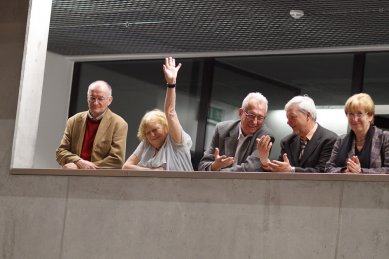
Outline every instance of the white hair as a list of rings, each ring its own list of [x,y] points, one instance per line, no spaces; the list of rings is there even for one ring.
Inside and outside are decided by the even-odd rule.
[[[90,84],[88,88],[87,94],[89,95],[90,92],[92,88],[99,87],[97,88],[105,87],[108,91],[109,96],[112,96],[112,88],[107,82],[100,80],[96,81],[95,81]]]
[[[258,92],[251,92],[245,97],[242,103],[242,107],[245,111],[248,106],[251,99],[254,99],[259,103],[265,104],[265,110],[267,113],[268,107],[268,101],[265,96]]]
[[[296,104],[298,105],[300,111],[304,113],[310,113],[315,122],[317,117],[315,104],[313,100],[313,99],[308,96],[304,95],[305,96],[296,96],[289,101],[288,102],[285,106],[285,112],[291,105]]]

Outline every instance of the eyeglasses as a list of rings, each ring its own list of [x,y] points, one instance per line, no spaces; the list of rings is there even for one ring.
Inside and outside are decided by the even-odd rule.
[[[258,115],[258,116],[248,112],[244,111],[246,118],[248,118],[250,120],[255,121],[253,120],[257,119],[257,121],[262,121],[267,117],[260,115]]]
[[[359,119],[363,117],[369,113],[364,112],[366,113],[356,112],[358,113],[346,112],[346,116],[349,118],[357,118]]]
[[[105,97],[101,96],[97,97],[92,96],[88,96],[88,102],[93,103],[97,100],[99,103],[100,103],[108,99],[110,97]]]

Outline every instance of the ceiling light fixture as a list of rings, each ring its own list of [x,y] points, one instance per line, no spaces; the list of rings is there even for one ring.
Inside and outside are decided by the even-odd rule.
[[[302,10],[290,10],[290,16],[295,19],[299,19],[304,16],[304,11]]]

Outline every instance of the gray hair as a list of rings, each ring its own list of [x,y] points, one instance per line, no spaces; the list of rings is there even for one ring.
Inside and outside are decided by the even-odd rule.
[[[93,82],[89,85],[87,93],[89,96],[90,90],[91,88],[98,87],[106,87],[108,91],[110,97],[111,95],[112,97],[112,88],[106,81],[100,80],[98,80]]]
[[[296,104],[298,105],[300,111],[304,113],[309,113],[311,114],[314,121],[316,121],[317,116],[316,111],[315,103],[314,103],[313,99],[306,95],[302,96],[296,96],[289,101],[285,106],[285,112],[291,105]]]
[[[251,99],[254,99],[259,103],[265,104],[265,110],[267,113],[268,107],[268,102],[267,98],[260,93],[258,92],[251,92],[245,97],[242,103],[242,107],[245,111],[248,106]]]

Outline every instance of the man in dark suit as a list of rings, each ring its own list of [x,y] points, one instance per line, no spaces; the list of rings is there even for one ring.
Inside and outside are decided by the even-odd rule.
[[[257,146],[260,160],[265,171],[280,172],[324,172],[325,166],[331,155],[332,149],[337,137],[335,133],[319,125],[316,121],[316,108],[313,100],[307,96],[296,96],[289,101],[285,106],[288,125],[293,129],[293,133],[285,137],[281,142],[281,154],[278,160],[269,161],[269,155],[272,144],[269,136],[264,136],[258,139]]]
[[[256,139],[263,135],[269,135],[269,130],[264,127],[264,121],[266,117],[268,106],[268,101],[261,93],[249,93],[242,102],[242,106],[239,110],[239,114],[240,120],[234,121],[228,121],[217,123],[215,131],[210,146],[205,152],[199,164],[198,171],[210,171],[251,172],[260,170],[261,166],[256,147]]]

